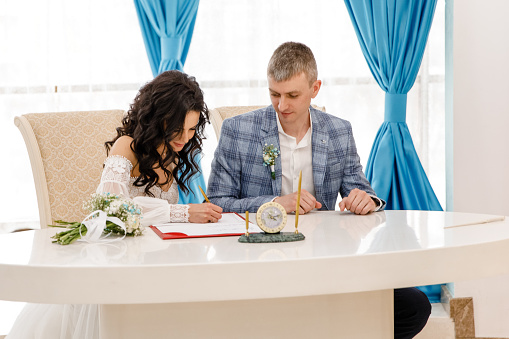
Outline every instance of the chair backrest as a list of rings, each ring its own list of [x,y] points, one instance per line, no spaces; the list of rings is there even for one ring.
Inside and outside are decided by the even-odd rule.
[[[225,119],[241,114],[245,113],[262,108],[267,107],[262,105],[263,106],[228,106],[215,108],[210,111],[210,119],[213,126],[216,134],[217,140],[219,140],[221,129],[222,124]],[[321,111],[325,112],[325,107],[323,106],[312,105],[312,107]]]
[[[125,112],[121,110],[106,110],[100,111],[25,114],[14,119],[14,123],[19,129],[25,141],[29,155],[35,184],[39,210],[41,229],[57,220],[74,221],[81,221],[86,215],[83,204],[97,188],[102,171],[102,165],[106,155],[104,143],[116,136],[116,127],[121,126],[121,120]]]

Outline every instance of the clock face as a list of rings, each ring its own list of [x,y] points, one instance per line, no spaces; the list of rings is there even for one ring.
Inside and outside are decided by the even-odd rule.
[[[264,204],[258,209],[257,214],[257,222],[259,227],[264,231],[268,233],[278,233],[285,227],[287,219],[287,215],[284,207],[277,203],[273,202],[269,202]]]

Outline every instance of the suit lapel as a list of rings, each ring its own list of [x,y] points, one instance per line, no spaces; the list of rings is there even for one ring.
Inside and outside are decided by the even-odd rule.
[[[323,203],[324,201],[323,197],[324,189],[324,179],[326,170],[329,139],[328,135],[326,132],[327,128],[322,120],[321,120],[319,115],[315,114],[314,109],[310,108],[313,125],[312,130],[312,153],[313,175],[314,187],[315,185],[316,198]],[[325,206],[329,209],[330,209],[330,206]]]
[[[272,106],[268,106],[264,113],[261,126],[261,141],[262,149],[267,145],[274,145],[280,151],[279,138],[279,134],[277,126],[276,113]],[[282,174],[281,157],[277,157],[275,163],[275,168],[276,178],[275,180],[271,178],[271,170],[269,166],[266,166],[267,177],[271,182],[273,193],[278,196],[281,194],[282,180]],[[260,159],[262,159],[263,154],[260,154]]]

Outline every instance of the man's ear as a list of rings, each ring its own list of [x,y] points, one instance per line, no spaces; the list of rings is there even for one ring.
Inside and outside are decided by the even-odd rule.
[[[313,93],[312,94],[312,98],[315,98],[317,95],[321,87],[322,82],[320,81],[322,80],[317,80],[313,83],[312,88]]]

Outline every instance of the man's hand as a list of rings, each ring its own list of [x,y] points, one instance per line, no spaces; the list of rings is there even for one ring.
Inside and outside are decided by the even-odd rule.
[[[300,203],[299,214],[304,214],[316,208],[321,208],[322,206],[320,202],[318,202],[314,196],[304,189],[302,189],[301,192]],[[287,213],[293,212],[296,210],[297,196],[297,192],[295,192],[290,194],[276,198],[274,201],[282,205],[285,209]]]
[[[339,205],[340,210],[343,211],[346,209],[356,214],[364,215],[370,213],[376,209],[376,205],[372,198],[364,191],[354,188],[346,198],[342,199]]]

